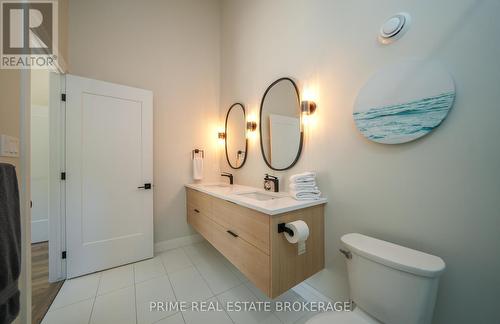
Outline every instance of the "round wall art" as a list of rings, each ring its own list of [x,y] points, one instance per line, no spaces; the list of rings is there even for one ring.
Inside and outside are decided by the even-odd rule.
[[[353,116],[357,127],[364,136],[373,141],[385,144],[398,144],[408,142],[424,136],[440,125],[447,115],[452,106],[455,96],[455,90],[454,83],[450,75],[439,62],[413,59],[407,59],[385,67],[371,77],[361,90],[355,102]]]

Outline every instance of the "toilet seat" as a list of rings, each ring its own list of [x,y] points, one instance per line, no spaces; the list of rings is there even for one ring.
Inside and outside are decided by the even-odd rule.
[[[375,319],[368,315],[360,309],[356,308],[351,312],[328,312],[317,315],[312,318],[305,323],[307,324],[380,324],[382,323],[375,320]]]

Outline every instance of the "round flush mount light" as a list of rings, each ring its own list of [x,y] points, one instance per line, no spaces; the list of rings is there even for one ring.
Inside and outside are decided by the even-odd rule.
[[[392,16],[386,20],[383,24],[380,29],[379,36],[379,41],[383,44],[387,45],[397,40],[403,36],[408,30],[410,25],[411,19],[410,14],[402,12]]]

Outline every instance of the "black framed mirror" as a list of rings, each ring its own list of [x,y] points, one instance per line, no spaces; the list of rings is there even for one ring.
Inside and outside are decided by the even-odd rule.
[[[227,161],[230,167],[234,169],[239,169],[243,167],[247,159],[248,141],[246,137],[246,118],[245,107],[240,103],[234,103],[229,109],[226,115],[225,122],[225,152]]]
[[[303,133],[300,123],[300,96],[298,88],[296,84],[292,79],[285,77],[274,81],[266,90],[262,98],[260,106],[259,122],[260,144],[263,158],[268,167],[273,170],[280,171],[287,170],[293,167],[299,159],[302,151],[303,143]]]

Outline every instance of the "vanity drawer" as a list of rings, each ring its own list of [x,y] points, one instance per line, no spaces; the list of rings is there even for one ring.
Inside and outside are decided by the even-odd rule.
[[[188,223],[192,226],[236,267],[253,283],[260,289],[268,295],[270,291],[270,273],[271,269],[270,264],[270,257],[254,246],[250,244],[240,237],[236,237],[232,234],[228,232],[228,229],[218,224],[202,213],[195,212],[193,206],[188,204]]]
[[[211,207],[212,201],[211,197],[201,192],[195,190],[189,189],[186,192],[188,209],[192,209],[196,211],[198,212],[196,213],[202,213],[208,216],[211,212]]]
[[[189,224],[195,228],[195,230],[199,232],[203,237],[209,241],[211,241],[211,237],[213,236],[214,232],[210,225],[210,219],[204,214],[200,212],[196,212],[197,209],[191,204],[188,203],[187,220]]]
[[[262,251],[269,256],[270,252],[270,221],[268,216],[258,212],[221,199],[213,199],[212,206],[212,212],[209,216],[212,220],[237,234],[241,238]]]
[[[206,218],[206,222],[210,228],[208,236],[203,235],[209,242],[249,279],[252,283],[266,294],[270,294],[270,256],[266,254],[240,237],[236,237],[230,233],[228,229]]]

